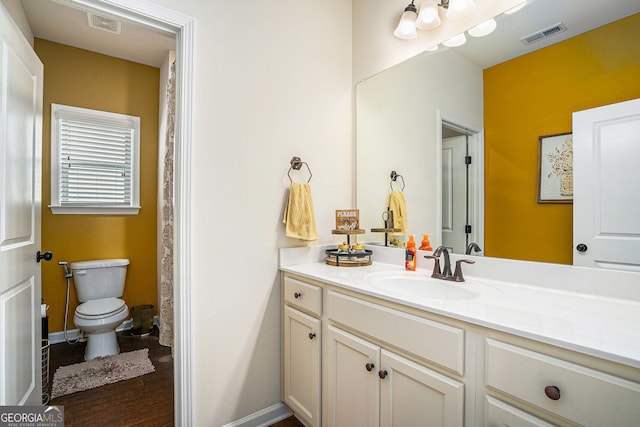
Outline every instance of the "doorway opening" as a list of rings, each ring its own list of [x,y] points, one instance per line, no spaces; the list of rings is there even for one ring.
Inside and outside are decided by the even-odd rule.
[[[473,255],[481,255],[484,241],[483,163],[483,132],[479,128],[439,115],[439,141],[441,159],[440,163],[441,193],[441,209],[439,213],[441,234],[440,241],[451,253],[464,254],[471,243],[476,243],[481,249],[480,253],[474,251]]]

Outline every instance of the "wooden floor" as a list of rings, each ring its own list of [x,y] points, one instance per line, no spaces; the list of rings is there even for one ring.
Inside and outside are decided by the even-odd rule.
[[[150,336],[132,336],[127,332],[118,332],[118,341],[121,353],[149,347],[149,356],[155,368],[155,372],[128,380],[106,385],[98,388],[53,399],[49,404],[54,405],[63,405],[65,414],[65,427],[106,426],[116,427],[137,426],[174,426],[173,387],[173,362],[170,348],[158,344],[157,328]],[[54,373],[58,367],[83,362],[86,343],[71,345],[64,343],[51,345],[50,356],[50,369],[49,392]],[[270,427],[304,427],[297,419],[291,417]]]
[[[50,405],[64,405],[65,427],[106,426],[122,427],[129,426],[174,426],[173,379],[173,361],[170,348],[162,346],[158,343],[157,329],[152,334],[145,336],[132,336],[127,332],[118,332],[118,342],[122,353],[143,348],[149,348],[149,357],[155,368],[155,372],[128,380],[53,399]],[[64,343],[51,345],[50,356],[50,385],[53,380],[53,375],[57,367],[82,362],[86,343],[71,345]]]
[[[294,416],[291,417],[270,426],[271,427],[304,427],[304,425],[297,420]]]

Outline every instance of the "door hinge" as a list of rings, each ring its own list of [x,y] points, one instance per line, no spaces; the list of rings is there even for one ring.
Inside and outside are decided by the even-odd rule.
[[[465,156],[465,165],[469,165],[472,164],[472,157],[470,156]]]
[[[466,234],[470,234],[472,231],[472,226],[470,225],[465,225],[465,232]]]

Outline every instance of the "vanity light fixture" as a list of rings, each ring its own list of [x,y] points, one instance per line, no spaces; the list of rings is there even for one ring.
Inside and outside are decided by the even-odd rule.
[[[446,18],[452,20],[464,18],[474,11],[476,6],[474,0],[423,0],[421,4],[419,14],[413,0],[404,10],[399,23],[394,32],[395,36],[402,39],[412,39],[417,37],[416,29],[427,30],[437,28],[441,23],[440,8],[446,9]]]
[[[455,20],[463,18],[472,13],[476,8],[475,0],[423,0],[418,11],[415,5],[415,0],[412,0],[410,4],[405,8],[399,23],[394,32],[395,36],[402,39],[413,39],[417,37],[417,33],[416,29],[423,30],[430,30],[436,28],[441,25],[442,21],[445,17],[450,20]],[[492,33],[496,28],[497,22],[492,18],[468,30],[469,35],[473,37],[481,37]],[[460,46],[466,42],[466,36],[462,33],[444,42],[443,45],[450,47]],[[519,5],[505,12],[505,14],[511,14],[516,12],[528,4],[526,0]],[[440,8],[447,9],[443,16],[440,13]]]
[[[404,39],[413,39],[417,37],[416,26],[417,10],[414,4],[414,0],[409,4],[404,10],[399,23],[394,32],[394,34],[397,38]]]

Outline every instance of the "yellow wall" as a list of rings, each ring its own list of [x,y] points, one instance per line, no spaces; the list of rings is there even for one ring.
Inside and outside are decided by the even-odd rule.
[[[141,304],[155,304],[157,299],[156,260],[156,227],[159,69],[43,40],[35,39],[35,50],[44,65],[42,218],[42,247],[53,252],[54,260],[42,266],[42,294],[49,306],[49,332],[61,331],[63,327],[66,285],[62,269],[57,263],[61,261],[73,262],[83,260],[113,258],[129,258],[131,263],[128,269],[124,298],[129,307]],[[50,125],[51,103],[55,103],[137,116],[141,117],[141,209],[139,215],[53,215],[48,207],[50,203]],[[72,282],[68,329],[74,329],[73,313],[77,304]]]
[[[640,97],[640,13],[632,16],[549,47],[486,69],[484,73],[485,113],[485,255],[495,257],[572,264],[572,204],[537,204],[537,174],[538,136],[572,131],[572,112]]]

